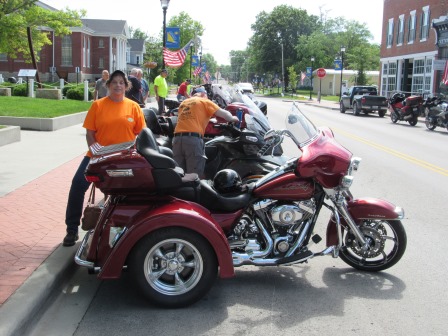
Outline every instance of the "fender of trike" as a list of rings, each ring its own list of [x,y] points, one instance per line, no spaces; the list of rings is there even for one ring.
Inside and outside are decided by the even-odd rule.
[[[196,232],[203,236],[214,250],[219,265],[220,277],[225,278],[234,276],[234,270],[230,248],[223,230],[206,209],[199,205],[194,203],[176,199],[176,200],[155,208],[148,208],[148,211],[139,213],[134,219],[132,223],[109,252],[105,260],[98,277],[102,279],[118,278],[129,254],[134,246],[140,239],[154,231],[168,227],[182,227]],[[110,228],[106,224],[103,234],[109,235]],[[100,241],[108,241],[108,239],[104,238]],[[114,210],[115,214],[121,210]],[[124,215],[127,210],[123,210]]]
[[[377,219],[390,220],[401,220],[404,216],[404,210],[401,208],[383,199],[369,198],[360,198],[347,201],[347,207],[350,214],[353,219],[357,224],[361,224],[361,220],[366,219],[379,220]],[[334,216],[332,216],[327,227],[327,246],[337,245],[338,239]],[[347,223],[343,216],[340,216],[341,225],[346,228]]]

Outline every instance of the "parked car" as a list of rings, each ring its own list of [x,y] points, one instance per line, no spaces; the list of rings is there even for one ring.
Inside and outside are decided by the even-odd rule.
[[[353,114],[357,116],[362,112],[366,114],[377,111],[379,116],[383,118],[386,113],[388,108],[388,102],[386,96],[379,96],[377,92],[377,88],[374,86],[351,86],[348,92],[343,92],[340,102],[340,112],[345,113],[349,109],[353,109]]]
[[[251,83],[237,83],[236,85],[239,90],[244,94],[250,93],[251,94],[255,93],[254,92],[254,89]]]

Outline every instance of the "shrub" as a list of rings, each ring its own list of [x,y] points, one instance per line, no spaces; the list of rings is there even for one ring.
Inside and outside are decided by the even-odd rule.
[[[68,89],[66,91],[65,95],[67,99],[80,100],[80,101],[84,100],[84,87],[82,86],[78,86],[76,87],[71,87]],[[93,99],[93,94],[89,89],[88,91],[88,99],[91,100]],[[64,87],[63,92],[65,88],[66,87]]]
[[[21,96],[26,97],[27,95],[27,84],[18,84],[14,86],[12,90],[12,96]]]

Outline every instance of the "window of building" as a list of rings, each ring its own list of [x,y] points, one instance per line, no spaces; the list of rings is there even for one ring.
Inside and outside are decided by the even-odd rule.
[[[398,20],[397,40],[397,45],[402,45],[404,40],[404,15],[400,15],[399,19]]]
[[[430,58],[426,59],[418,59],[414,60],[413,68],[412,87],[412,94],[422,94],[431,92],[431,84],[432,68],[432,64],[433,60]]]
[[[387,47],[391,47],[393,42],[393,30],[394,26],[393,17],[391,20],[390,18],[388,23],[387,40]]]
[[[390,63],[385,63],[381,66],[383,66],[382,77],[382,94],[385,95],[392,92],[396,90],[397,64],[396,62]]]
[[[101,69],[105,68],[104,67],[104,59],[105,58],[101,57],[99,59],[98,67]]]
[[[72,66],[72,41],[71,36],[67,35],[62,37],[62,44],[61,51],[62,55],[61,64],[63,66]]]
[[[138,54],[136,57],[136,64],[139,65],[140,63],[140,57]]]
[[[416,29],[416,14],[415,10],[411,12],[410,13],[408,24],[408,44],[412,44],[413,43],[415,39]]]
[[[0,53],[0,61],[7,61],[7,54],[5,53]]]
[[[429,34],[429,28],[430,24],[429,19],[430,21],[430,15],[429,6],[426,6],[422,8],[421,20],[420,39],[424,41],[425,40],[428,38]]]
[[[87,63],[86,58],[87,60],[87,37],[85,36],[83,36],[82,51],[82,66],[84,67],[88,66],[85,64]]]
[[[99,39],[98,43],[98,47],[100,48],[104,48],[104,40],[103,39]]]

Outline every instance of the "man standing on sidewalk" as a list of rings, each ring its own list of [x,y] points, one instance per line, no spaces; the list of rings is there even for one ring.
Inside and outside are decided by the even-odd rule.
[[[165,111],[165,100],[167,96],[168,92],[168,86],[166,80],[167,75],[168,77],[168,72],[166,69],[162,69],[161,74],[155,78],[154,83],[154,91],[156,100],[158,104],[158,113],[159,115],[163,115]]]
[[[107,91],[106,83],[109,78],[109,74],[108,70],[103,70],[102,73],[102,78],[98,79],[95,84],[95,88],[93,96],[93,100],[94,100],[100,99],[106,97],[108,92]]]

